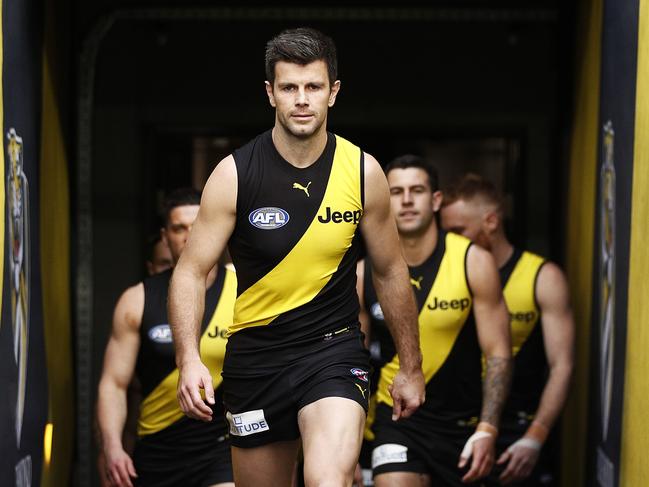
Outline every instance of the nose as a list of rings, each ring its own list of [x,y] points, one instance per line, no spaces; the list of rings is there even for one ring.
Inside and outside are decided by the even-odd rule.
[[[296,105],[305,106],[303,105],[308,105],[308,100],[306,91],[305,87],[300,87],[297,92],[296,99]]]
[[[403,191],[402,196],[402,204],[405,205],[403,206],[412,204],[412,199],[410,191],[406,189],[406,190]]]

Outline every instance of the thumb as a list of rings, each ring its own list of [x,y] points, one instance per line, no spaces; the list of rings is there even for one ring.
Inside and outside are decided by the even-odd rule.
[[[214,391],[212,382],[212,378],[209,374],[204,376],[202,380],[206,399],[208,403],[212,405],[215,404]]]
[[[501,454],[496,463],[498,464],[496,465],[501,465],[506,463],[510,460],[511,456],[511,452],[508,450],[507,450]]]

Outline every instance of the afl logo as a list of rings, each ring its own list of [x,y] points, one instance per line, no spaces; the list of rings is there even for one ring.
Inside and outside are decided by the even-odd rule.
[[[167,344],[172,343],[172,335],[170,327],[168,324],[160,324],[150,329],[148,333],[149,338],[153,341],[157,343],[163,344]]]
[[[290,218],[288,213],[284,210],[276,207],[264,207],[255,210],[249,214],[249,222],[254,226],[260,229],[268,230],[272,230],[280,228],[287,224]]]
[[[384,320],[384,316],[380,303],[377,302],[372,305],[371,304],[370,312],[373,318],[377,320]]]
[[[368,382],[368,372],[358,368],[354,368],[350,369],[350,371],[354,376],[365,382]]]

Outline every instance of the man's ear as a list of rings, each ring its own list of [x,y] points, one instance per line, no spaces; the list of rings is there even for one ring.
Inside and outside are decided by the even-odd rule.
[[[500,217],[496,211],[489,210],[486,214],[483,221],[483,226],[489,234],[494,233],[497,229],[500,223]]]
[[[434,212],[438,212],[440,210],[443,200],[443,193],[438,190],[433,193],[433,197],[432,201],[433,209]]]
[[[270,105],[275,109],[276,105],[273,91],[273,87],[269,81],[265,81],[265,85],[267,96],[268,96]]]
[[[333,84],[330,91],[329,99],[328,104],[329,108],[333,107],[335,103],[337,95],[340,89],[341,85],[341,84],[340,80],[336,80]]]

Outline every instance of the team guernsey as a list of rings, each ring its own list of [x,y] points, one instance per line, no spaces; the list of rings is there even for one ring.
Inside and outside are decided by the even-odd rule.
[[[205,294],[205,317],[202,323],[200,345],[201,358],[212,374],[216,397],[212,421],[208,423],[187,418],[179,407],[176,395],[178,376],[171,333],[167,315],[167,293],[172,270],[149,277],[144,280],[145,303],[140,330],[140,348],[136,364],[136,375],[141,385],[143,400],[141,404],[138,422],[138,438],[134,453],[135,468],[138,474],[135,485],[146,486],[189,485],[198,487],[232,481],[232,476],[227,427],[222,406],[221,372],[227,341],[227,329],[232,323],[234,302],[236,297],[236,277],[233,271],[218,267],[215,281]]]
[[[531,422],[538,407],[542,393],[546,383],[548,367],[540,321],[540,312],[535,291],[539,273],[546,260],[538,255],[515,248],[512,255],[500,270],[500,275],[505,301],[509,311],[514,365],[511,389],[502,413],[497,448],[499,454],[524,435]],[[515,485],[530,487],[541,485],[554,485],[553,451],[546,446],[542,451],[531,476]],[[492,472],[484,481],[486,486],[501,486],[498,477],[503,469],[497,465]],[[547,442],[557,441],[555,437],[551,435]]]
[[[457,462],[464,443],[474,430],[479,417],[482,395],[482,374],[481,355],[472,308],[473,301],[466,273],[466,257],[472,242],[457,234],[440,231],[437,245],[433,253],[423,264],[410,268],[410,276],[419,308],[419,333],[423,358],[422,367],[426,383],[426,402],[410,417],[394,423],[391,419],[392,400],[389,389],[399,369],[399,358],[396,354],[382,369],[377,393],[378,403],[373,430],[375,434],[372,465],[374,475],[388,472],[407,471],[432,475],[435,485],[462,485]]]
[[[339,136],[328,133],[326,145],[318,159],[307,168],[296,168],[281,156],[273,143],[271,131],[267,131],[233,153],[238,181],[235,228],[228,245],[237,271],[238,284],[233,323],[230,330],[223,375],[225,383],[225,404],[234,446],[248,447],[298,437],[296,415],[299,408],[322,397],[335,396],[350,397],[366,407],[369,365],[358,324],[359,303],[355,290],[357,261],[360,249],[359,224],[363,214],[363,151]]]

